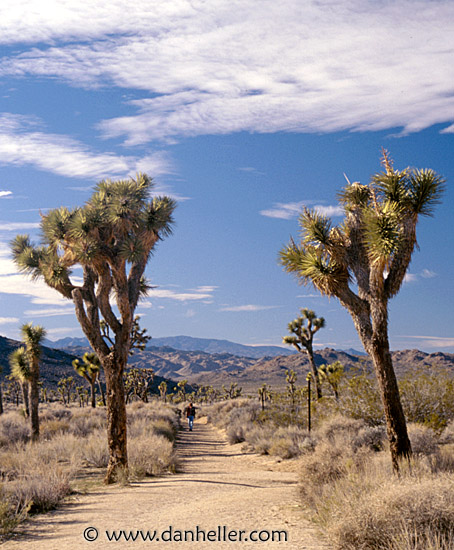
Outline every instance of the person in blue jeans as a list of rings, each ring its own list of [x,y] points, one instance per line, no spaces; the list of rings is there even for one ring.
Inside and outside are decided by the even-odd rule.
[[[194,420],[196,412],[196,410],[192,403],[193,402],[191,402],[186,409],[186,415],[188,419],[188,423],[189,431],[192,431],[193,427]]]

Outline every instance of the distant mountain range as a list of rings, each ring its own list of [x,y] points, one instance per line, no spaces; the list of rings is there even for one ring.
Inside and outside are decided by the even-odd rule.
[[[156,376],[176,381],[186,379],[193,384],[212,385],[218,387],[236,382],[247,391],[255,390],[260,384],[267,383],[276,389],[285,385],[286,370],[293,369],[298,375],[298,384],[302,384],[309,369],[308,359],[306,355],[274,346],[244,346],[221,340],[199,339],[184,337],[156,338],[144,351],[136,350],[129,360],[129,365],[141,368],[152,368]],[[79,357],[89,348],[85,338],[66,338],[57,342],[49,342],[53,347],[62,346],[62,349],[54,349],[44,348],[42,373],[45,380],[55,384],[59,377],[75,374],[70,363],[75,356]],[[454,370],[454,355],[440,352],[429,354],[416,350],[392,352],[394,366],[398,377],[413,368],[425,368],[440,367]],[[372,370],[372,365],[368,356],[355,350],[343,351],[326,348],[315,353],[315,360],[318,365],[340,361],[347,370],[362,366]],[[3,365],[7,365],[7,355],[20,343],[0,337],[0,358]],[[198,349],[176,349],[162,343],[197,348],[203,347],[210,350],[219,349],[219,352],[209,352]],[[236,354],[225,350],[236,349]],[[267,355],[259,355],[266,349]]]
[[[266,356],[273,357],[283,355],[293,355],[297,350],[275,346],[257,346],[243,345],[225,340],[196,338],[187,336],[177,336],[173,337],[168,337],[154,338],[148,342],[147,349],[166,347],[178,350],[189,351],[197,351],[214,354],[219,353],[227,353],[238,356],[244,357],[261,358]],[[85,338],[75,338],[67,337],[54,342],[49,340],[45,341],[47,345],[56,349],[62,349],[76,347],[85,347],[89,345]]]

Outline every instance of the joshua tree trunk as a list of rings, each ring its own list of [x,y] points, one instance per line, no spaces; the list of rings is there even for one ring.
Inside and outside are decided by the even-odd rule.
[[[97,380],[98,386],[100,391],[103,404],[103,406],[106,406],[106,401],[104,389],[102,385],[102,383],[100,379],[100,375],[98,375]]]
[[[379,386],[380,396],[384,410],[387,428],[387,434],[390,446],[391,457],[394,470],[399,472],[399,462],[403,459],[409,459],[412,453],[410,441],[408,435],[405,418],[400,398],[397,380],[394,370],[389,346],[388,331],[388,319],[387,304],[376,300],[371,305],[369,322],[352,315],[356,326],[362,328],[358,332],[364,347],[372,359]]]
[[[39,384],[39,364],[37,360],[35,360],[31,371],[30,388],[30,406],[31,420],[32,440],[39,440]]]
[[[25,410],[26,417],[28,418],[30,417],[29,390],[29,383],[26,381],[22,381],[24,382],[20,382],[23,398]]]
[[[95,390],[96,378],[90,381],[91,387],[91,406],[92,408],[96,408],[96,401]]]
[[[316,395],[318,400],[322,398],[322,395],[320,383],[317,366],[316,366],[314,358],[312,344],[309,343],[305,350],[308,356],[310,365],[311,372],[314,380],[315,388]]]
[[[106,381],[107,405],[107,430],[109,453],[110,456],[106,475],[105,479],[105,483],[114,483],[117,479],[118,470],[127,469],[128,460],[127,455],[127,440],[126,409],[123,376],[124,368],[125,364],[119,364],[120,359],[115,356],[115,352],[113,352],[101,360],[104,370]]]

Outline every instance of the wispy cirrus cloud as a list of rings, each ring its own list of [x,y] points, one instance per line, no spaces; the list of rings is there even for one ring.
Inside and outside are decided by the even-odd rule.
[[[211,303],[213,296],[213,292],[219,287],[213,286],[200,286],[193,289],[185,290],[174,290],[170,288],[153,288],[148,295],[151,300],[158,299],[168,299],[181,302],[194,301],[202,301],[205,303]],[[150,307],[152,303],[145,301],[140,304],[143,307]]]
[[[0,24],[0,40],[6,44],[28,43],[40,45],[5,58],[0,62],[0,74],[16,76],[34,75],[61,79],[73,85],[88,87],[113,86],[148,91],[151,97],[130,102],[138,113],[103,121],[99,127],[105,137],[123,137],[129,145],[176,137],[237,132],[331,132],[345,130],[361,131],[403,128],[403,132],[415,132],[438,123],[447,123],[444,133],[453,132],[452,97],[452,57],[454,49],[454,4],[445,0],[400,0],[390,3],[355,0],[335,3],[329,0],[283,0],[278,3],[268,0],[261,1],[260,10],[253,0],[217,0],[207,3],[202,0],[155,1],[152,10],[146,0],[139,0],[132,5],[125,0],[71,3],[51,0],[44,6],[37,0],[28,0],[25,4],[6,0]]]
[[[231,306],[227,306],[223,307],[218,311],[227,312],[254,312],[266,310],[273,309],[280,307],[281,306],[267,306],[263,305],[245,304],[247,305]]]
[[[37,317],[49,317],[65,315],[75,314],[74,306],[69,306],[67,307],[37,309],[24,310],[24,315],[34,318]]]
[[[7,324],[15,324],[19,322],[19,318],[15,317],[0,317],[0,325]]]
[[[0,191],[0,198],[7,198],[12,196],[12,191]]]
[[[34,118],[29,118],[0,112],[0,163],[23,166],[30,165],[37,169],[72,178],[84,178],[103,179],[107,177],[118,177],[133,175],[137,172],[146,172],[154,176],[171,173],[174,171],[170,157],[165,151],[161,151],[141,157],[129,156],[121,156],[110,152],[105,153],[92,151],[88,146],[68,136],[48,133],[32,129],[40,123]],[[12,192],[5,191],[6,196]]]
[[[26,231],[39,228],[39,222],[0,222],[0,231]]]
[[[454,348],[454,336],[452,337],[427,336],[421,335],[398,335],[394,338],[400,339],[404,339],[420,341],[422,346],[426,348],[440,349],[447,348]]]
[[[412,283],[417,281],[421,278],[426,279],[431,279],[437,277],[437,273],[433,271],[426,268],[425,268],[419,273],[413,273],[407,272],[404,278],[404,282],[407,283]]]
[[[261,210],[260,213],[262,216],[280,219],[291,219],[297,217],[305,206],[309,206],[314,201],[299,201],[301,202],[280,203],[276,203],[269,209]],[[341,206],[335,206],[315,205],[310,208],[325,216],[330,217],[342,216],[344,212]]]

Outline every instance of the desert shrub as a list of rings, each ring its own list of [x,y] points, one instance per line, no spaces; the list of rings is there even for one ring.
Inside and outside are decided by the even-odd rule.
[[[289,426],[285,428],[280,426],[276,431],[272,443],[269,449],[269,454],[286,459],[297,457],[303,454],[311,452],[315,449],[316,441],[314,437],[307,431],[302,429],[297,426]]]
[[[0,486],[0,538],[14,531],[18,524],[22,522],[27,516],[28,508],[18,508],[16,504],[13,501],[10,494],[4,489],[4,482]]]
[[[58,434],[66,433],[70,430],[70,426],[69,421],[65,419],[61,420],[53,419],[55,420],[48,420],[40,423],[40,436],[45,439],[49,439],[53,437]]]
[[[411,443],[413,454],[424,456],[432,455],[438,452],[439,448],[438,440],[433,430],[425,425],[410,423],[407,426],[409,436]]]
[[[70,421],[70,429],[71,433],[79,437],[85,437],[94,432],[101,429],[105,430],[106,422],[106,413],[105,409],[99,408],[94,409],[90,407],[82,409],[74,409]]]
[[[454,481],[452,476],[446,474],[442,476],[417,479],[411,476],[399,479],[388,476],[379,475],[374,479],[369,477],[365,484],[366,490],[358,491],[347,478],[343,478],[343,486],[338,488],[336,496],[332,495],[328,506],[336,508],[331,516],[335,519],[325,526],[338,549],[347,550],[355,550],[359,548],[366,550],[386,549],[393,550],[408,548],[415,550],[425,550],[437,539],[440,548],[450,548],[449,544],[454,538]]]
[[[359,419],[371,426],[378,426],[384,424],[384,415],[375,377],[374,375],[364,370],[358,369],[351,369],[348,377],[344,378],[340,391],[340,396],[338,402],[332,402],[332,408],[343,416]]]
[[[454,443],[454,419],[448,422],[443,430],[440,435],[440,442],[441,444],[445,444]]]
[[[71,473],[54,467],[46,472],[41,471],[30,473],[27,477],[15,480],[11,482],[5,483],[5,489],[14,505],[17,510],[26,510],[30,513],[39,513],[46,512],[53,509],[71,492],[70,483]]]
[[[249,422],[245,423],[236,422],[228,426],[226,432],[227,438],[229,443],[232,444],[240,443],[245,441],[247,432],[253,428],[253,423]]]
[[[264,425],[253,425],[251,429],[245,433],[245,440],[255,452],[266,455],[269,454],[269,451],[274,441],[274,435],[276,431],[276,427],[271,425],[268,424]]]
[[[104,432],[99,431],[92,434],[85,439],[81,448],[81,453],[82,459],[87,466],[98,468],[103,468],[107,467],[109,459],[109,453],[106,438]]]
[[[14,445],[17,443],[22,443],[27,442],[30,438],[30,427],[25,418],[15,411],[8,411],[1,415],[0,416],[0,448]]]
[[[454,420],[454,376],[448,369],[425,367],[424,369],[415,369],[405,375],[399,382],[402,403],[406,417],[409,422],[424,424],[439,433],[443,430],[450,420]]]
[[[178,463],[177,458],[171,442],[165,437],[158,435],[152,434],[148,436],[130,439],[128,448],[129,466],[132,475],[139,478],[147,476],[151,476],[160,475],[167,472],[176,472]]]

